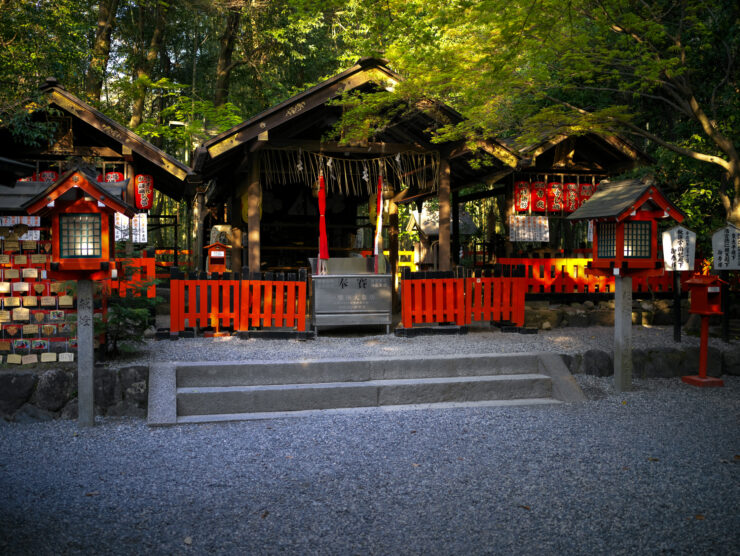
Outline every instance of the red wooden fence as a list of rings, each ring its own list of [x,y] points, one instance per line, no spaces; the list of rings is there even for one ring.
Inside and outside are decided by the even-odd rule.
[[[437,278],[433,279],[405,279],[401,280],[402,298],[402,323],[405,328],[411,328],[413,324],[425,324],[453,322],[461,326],[468,324],[468,313],[465,303],[465,283],[463,278]]]
[[[525,296],[524,284],[520,279],[483,277],[474,277],[465,279],[467,283],[466,294],[469,300],[470,314],[470,321],[508,321],[518,326],[524,326]]]
[[[295,327],[299,331],[306,331],[306,281],[234,280],[188,280],[172,279],[170,283],[170,333],[179,333],[187,327],[194,328],[212,327],[219,334],[223,328],[247,332],[250,328]]]
[[[552,258],[548,259],[530,258],[499,258],[496,263],[502,265],[503,273],[506,277],[514,269],[524,267],[524,277],[516,278],[524,283],[526,293],[605,293],[614,291],[614,277],[587,276],[585,270],[591,258]],[[669,292],[673,290],[673,280],[672,273],[666,272],[663,276],[647,278],[632,278],[633,292]],[[692,272],[682,272],[681,277],[682,283],[691,277]]]
[[[154,298],[156,295],[156,288],[154,281],[156,277],[155,272],[155,259],[148,257],[142,257],[138,258],[117,258],[115,262],[119,278],[107,280],[110,293],[117,292],[120,297],[126,297],[129,290],[133,290],[140,287],[145,283],[151,284],[147,287],[147,298]]]
[[[475,321],[506,321],[522,327],[524,323],[524,284],[518,278],[404,278],[401,283],[402,297],[402,324],[404,328],[410,328],[415,324],[454,323],[460,326],[468,325]]]

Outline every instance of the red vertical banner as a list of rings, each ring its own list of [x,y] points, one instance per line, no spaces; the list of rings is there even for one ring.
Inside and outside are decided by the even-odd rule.
[[[558,212],[562,211],[564,206],[563,199],[563,184],[560,182],[550,182],[547,187],[547,210],[550,212]]]
[[[547,209],[547,186],[545,182],[537,181],[531,183],[531,203],[533,212],[545,212]]]
[[[564,184],[564,210],[567,212],[573,212],[579,208],[580,204],[580,198],[579,185],[576,183],[571,182]]]
[[[320,218],[319,223],[319,262],[329,259],[328,244],[325,216],[326,208],[326,190],[324,177],[322,173],[319,177],[319,192],[318,196],[319,214]]]
[[[514,184],[515,194],[515,210],[519,212],[525,212],[529,210],[531,198],[531,187],[529,182],[525,181],[519,181]]]

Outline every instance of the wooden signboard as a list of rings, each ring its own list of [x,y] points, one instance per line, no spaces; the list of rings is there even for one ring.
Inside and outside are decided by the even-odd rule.
[[[8,340],[0,340],[0,351],[4,351],[5,352],[10,351],[11,347],[11,342]]]
[[[56,362],[57,360],[57,354],[53,352],[49,352],[47,353],[42,353],[40,358],[42,363],[49,362]]]
[[[29,284],[25,282],[15,282],[12,286],[12,290],[15,292],[28,292],[30,288]]]
[[[52,336],[56,334],[57,330],[57,329],[56,325],[52,324],[46,324],[42,325],[42,334],[46,336]]]
[[[25,296],[21,299],[23,299],[23,306],[26,307],[36,307],[38,304],[38,300],[36,296],[32,296],[28,295],[30,296]]]
[[[33,240],[23,240],[21,243],[21,247],[23,251],[30,250],[36,250],[37,246],[37,242]]]
[[[63,352],[65,353],[60,353],[58,357],[59,362],[73,362],[74,360],[74,354],[69,352]]]
[[[28,321],[30,318],[30,311],[25,308],[17,308],[12,310],[12,319],[15,321]]]
[[[33,285],[33,290],[36,294],[41,295],[45,292],[46,288],[45,284],[41,283],[37,283]]]
[[[33,319],[38,323],[40,323],[44,321],[46,316],[44,312],[42,311],[34,311],[33,314]]]
[[[0,264],[10,264],[10,255],[6,254],[2,254],[1,256],[0,254]]]
[[[36,268],[23,268],[22,271],[22,275],[23,279],[36,279],[38,276],[38,269]]]
[[[18,240],[12,239],[6,239],[3,243],[3,248],[6,253],[10,253],[15,252],[19,250],[19,244]]]
[[[10,311],[2,310],[0,310],[0,323],[3,323],[10,322],[11,316],[11,315]]]
[[[3,307],[6,308],[19,307],[20,305],[20,298],[18,297],[7,297],[3,299]]]
[[[5,269],[3,272],[3,277],[5,280],[18,279],[19,277],[19,270],[14,268],[12,269]]]
[[[11,293],[10,292],[10,283],[8,282],[0,282],[0,293],[5,294]]]
[[[30,355],[26,355],[22,356],[22,363],[23,365],[30,364],[34,364],[38,363],[38,358],[37,354],[28,354]]]
[[[28,264],[28,257],[25,255],[15,255],[14,258],[14,264],[17,265],[24,265]]]
[[[61,293],[63,290],[63,282],[54,282],[50,284],[50,293]]]
[[[58,299],[54,296],[42,296],[41,299],[41,306],[44,307],[56,307],[56,299]]]
[[[36,324],[27,324],[22,326],[22,332],[24,336],[29,335],[38,335],[38,325]]]
[[[48,257],[46,254],[32,254],[30,255],[31,263],[34,264],[46,264]]]
[[[22,360],[21,356],[17,354],[8,354],[6,360],[8,364],[21,364]]]
[[[63,295],[58,297],[58,301],[60,309],[61,308],[66,308],[73,307],[73,297],[68,295]]]

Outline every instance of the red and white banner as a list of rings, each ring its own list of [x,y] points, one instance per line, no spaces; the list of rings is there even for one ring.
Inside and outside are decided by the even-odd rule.
[[[547,208],[549,212],[559,212],[563,210],[564,203],[563,202],[563,184],[559,182],[549,182],[547,189]]]
[[[564,210],[567,212],[573,212],[579,208],[580,204],[580,199],[579,184],[572,182],[564,184]]]
[[[547,209],[547,186],[545,182],[537,181],[531,184],[531,203],[533,212],[545,212]]]

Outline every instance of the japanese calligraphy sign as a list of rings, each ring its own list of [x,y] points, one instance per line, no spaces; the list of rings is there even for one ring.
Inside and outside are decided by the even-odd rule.
[[[547,185],[543,182],[540,181],[531,183],[531,196],[532,212],[545,212],[547,209]]]
[[[515,211],[524,212],[529,210],[531,198],[530,183],[526,181],[519,181],[514,184],[515,194]]]
[[[729,224],[712,235],[712,244],[714,259],[714,270],[740,270],[740,229],[733,225]]]
[[[682,226],[676,226],[662,233],[663,254],[665,266],[665,270],[676,271],[687,271],[694,270],[694,265],[696,241],[696,233],[693,232]]]
[[[530,241],[545,242],[549,241],[549,224],[548,217],[544,216],[510,215],[509,219],[510,233],[510,241],[515,242],[526,242]]]
[[[558,212],[562,211],[564,206],[563,191],[563,184],[559,182],[549,182],[547,189],[547,207],[549,212]]]
[[[580,204],[580,195],[579,184],[571,182],[564,184],[564,205],[565,211],[569,212],[573,212],[579,208]]]
[[[146,210],[151,209],[153,201],[153,179],[151,175],[139,174],[135,176],[135,202],[136,208]]]

